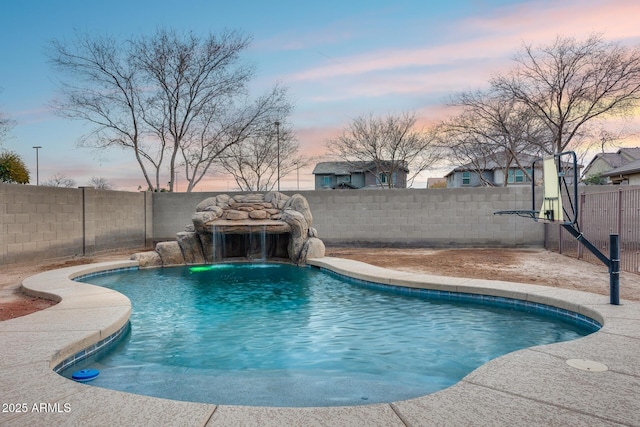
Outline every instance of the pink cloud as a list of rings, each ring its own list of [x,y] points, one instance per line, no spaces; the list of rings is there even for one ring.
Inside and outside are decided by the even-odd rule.
[[[315,157],[324,156],[326,153],[326,141],[336,137],[342,132],[343,128],[333,127],[307,127],[296,129],[296,135],[300,143],[300,153],[306,157]]]
[[[296,81],[310,81],[416,67],[426,67],[436,65],[454,65],[463,57],[466,61],[509,58],[522,46],[523,42],[537,44],[550,42],[558,35],[572,35],[580,38],[590,33],[603,33],[607,39],[617,40],[640,37],[640,31],[635,20],[640,14],[640,3],[626,0],[604,2],[603,1],[571,1],[567,3],[549,3],[531,2],[516,6],[508,6],[497,11],[493,16],[470,18],[452,25],[452,31],[459,40],[443,44],[419,48],[379,50],[333,60],[327,64],[292,74],[286,79]]]

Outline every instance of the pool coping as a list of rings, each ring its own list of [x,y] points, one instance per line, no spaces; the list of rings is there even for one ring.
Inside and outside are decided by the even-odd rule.
[[[362,280],[399,286],[488,295],[525,300],[566,309],[592,318],[603,325],[600,331],[578,340],[535,347],[514,352],[495,359],[475,370],[454,386],[433,394],[401,402],[345,407],[311,408],[277,408],[219,405],[175,401],[125,393],[70,381],[53,372],[53,367],[80,351],[112,335],[127,323],[131,308],[129,299],[115,291],[71,280],[76,277],[103,270],[136,267],[137,261],[110,262],[71,267],[45,272],[25,279],[21,286],[26,293],[60,301],[46,310],[0,323],[0,388],[3,392],[0,411],[0,425],[175,425],[198,426],[239,425],[347,425],[351,426],[462,425],[479,424],[502,425],[526,424],[601,425],[640,425],[640,357],[640,303],[623,300],[619,306],[611,306],[607,296],[544,286],[498,281],[437,276],[391,270],[345,259],[326,257],[307,261],[310,265]],[[602,363],[609,368],[604,372],[578,370],[565,363],[570,359],[582,359]]]

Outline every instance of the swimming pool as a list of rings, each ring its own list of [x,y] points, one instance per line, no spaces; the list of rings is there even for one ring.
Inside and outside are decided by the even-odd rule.
[[[172,399],[225,404],[276,406],[332,406],[395,401],[424,395],[447,387],[490,359],[521,348],[573,339],[591,333],[594,329],[554,316],[525,312],[512,302],[505,302],[502,307],[470,301],[452,302],[426,291],[405,295],[392,288],[353,282],[312,268],[301,268],[283,264],[219,264],[196,271],[187,267],[115,273],[83,280],[122,292],[132,300],[131,332],[119,346],[97,360],[88,360],[84,365],[100,368],[101,374],[92,385]],[[80,366],[65,371],[68,376]]]

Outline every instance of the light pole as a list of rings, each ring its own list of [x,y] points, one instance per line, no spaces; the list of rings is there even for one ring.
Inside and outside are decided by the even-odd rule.
[[[39,183],[39,149],[43,147],[41,146],[33,146],[34,149],[36,149],[36,184],[38,187]]]
[[[279,192],[280,190],[280,141],[279,130],[280,122],[276,120],[275,124],[277,133],[277,188]]]

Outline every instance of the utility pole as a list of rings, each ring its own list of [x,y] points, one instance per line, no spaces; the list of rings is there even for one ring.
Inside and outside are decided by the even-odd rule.
[[[34,149],[36,149],[36,184],[38,187],[39,183],[39,149],[43,147],[41,146],[33,146]]]

